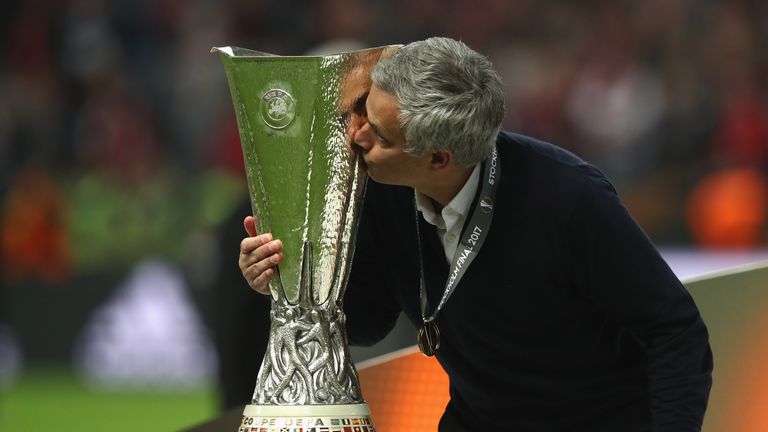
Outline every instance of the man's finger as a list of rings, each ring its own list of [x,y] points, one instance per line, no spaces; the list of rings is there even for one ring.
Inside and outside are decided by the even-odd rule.
[[[243,263],[247,267],[260,262],[264,261],[266,264],[270,262],[270,258],[272,264],[279,262],[281,258],[279,255],[282,250],[282,244],[280,240],[274,240],[254,249],[249,252],[241,253],[241,259]]]
[[[247,237],[241,241],[240,249],[241,253],[246,255],[250,254],[257,249],[272,241],[272,237],[271,233],[266,233],[253,237]]]
[[[250,237],[253,237],[257,235],[256,224],[257,220],[256,220],[255,216],[246,216],[243,221],[244,227],[246,231]]]
[[[266,295],[270,295],[269,282],[274,274],[274,270],[270,268],[263,272],[252,281],[251,286],[255,291],[261,294]]]

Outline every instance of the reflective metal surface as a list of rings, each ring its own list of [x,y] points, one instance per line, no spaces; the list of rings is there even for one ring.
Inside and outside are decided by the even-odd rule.
[[[383,56],[391,55],[398,47],[392,46],[328,56],[304,57],[281,57],[233,47],[216,48],[224,63],[238,121],[251,200],[259,232],[270,232],[283,242],[284,259],[270,285],[273,300],[271,333],[267,355],[260,371],[253,400],[253,404],[345,404],[362,402],[357,376],[348,353],[341,303],[354,248],[354,236],[363,197],[366,178],[362,161],[350,146],[353,132],[364,120],[364,105],[370,85],[370,69]]]

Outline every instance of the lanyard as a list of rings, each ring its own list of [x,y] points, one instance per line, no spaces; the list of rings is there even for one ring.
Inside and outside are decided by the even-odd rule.
[[[432,314],[427,317],[427,299],[418,211],[416,211],[416,224],[420,269],[420,295],[422,323],[418,333],[418,345],[424,355],[431,356],[435,354],[440,344],[440,334],[435,320],[443,307],[452,294],[471,263],[477,255],[486,237],[491,225],[494,209],[495,198],[501,176],[501,171],[496,145],[484,166],[483,182],[480,193],[480,198],[474,208],[469,222],[463,229],[458,246],[451,261],[448,279],[440,301]]]

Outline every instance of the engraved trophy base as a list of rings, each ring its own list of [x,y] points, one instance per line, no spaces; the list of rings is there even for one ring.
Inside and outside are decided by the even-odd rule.
[[[314,432],[376,432],[370,417],[370,411],[366,403],[360,404],[334,405],[299,405],[291,406],[257,405],[252,404],[246,405],[238,432],[272,432],[291,431]]]

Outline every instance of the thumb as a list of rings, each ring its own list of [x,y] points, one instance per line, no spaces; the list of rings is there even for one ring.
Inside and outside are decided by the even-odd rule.
[[[256,218],[253,216],[248,216],[244,218],[243,224],[246,231],[250,237],[253,237],[257,235],[256,226]]]

